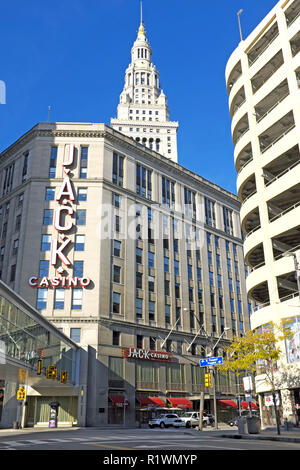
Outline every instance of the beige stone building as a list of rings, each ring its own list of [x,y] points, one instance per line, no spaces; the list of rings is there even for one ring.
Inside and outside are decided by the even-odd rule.
[[[209,347],[223,334],[219,348],[235,334],[243,334],[249,327],[249,307],[245,293],[245,273],[239,217],[239,203],[236,196],[103,124],[67,123],[39,123],[1,154],[1,279],[29,302],[68,336],[95,355],[97,370],[89,370],[88,405],[87,422],[96,424],[121,422],[124,418],[123,409],[113,400],[129,398],[128,419],[133,423],[143,398],[161,397],[166,405],[168,398],[186,398],[192,403],[204,389],[203,372],[199,366],[199,358],[206,355]],[[121,347],[134,348],[172,353],[171,362],[139,357],[125,358]],[[233,396],[237,390],[234,377],[219,376],[218,389],[223,396]],[[212,390],[206,389],[206,406],[209,407]]]
[[[88,352],[88,383],[85,391],[86,425],[145,422],[156,407],[189,408],[198,409],[200,392],[205,390],[205,409],[212,410],[213,389],[204,385],[204,368],[199,366],[199,360],[209,354],[222,355],[225,343],[249,329],[250,305],[247,301],[241,227],[239,219],[240,202],[236,196],[178,164],[176,139],[177,125],[169,121],[168,110],[157,80],[152,66],[150,50],[142,24],[133,51],[134,62],[126,76],[126,89],[121,98],[118,118],[111,126],[95,123],[39,123],[0,154],[1,224],[0,263],[1,279],[37,309],[51,322]],[[216,373],[217,395],[220,404],[241,392],[234,375]],[[146,141],[138,138],[137,131],[131,133],[130,110],[148,112],[144,122],[149,135]],[[143,66],[154,72],[149,78],[149,103],[143,103],[142,88],[133,88],[130,73],[144,74]],[[150,129],[163,139],[156,146],[150,139]],[[136,104],[129,93],[140,95]],[[158,120],[150,118],[157,109]],[[138,125],[135,112],[134,129]]]
[[[251,271],[247,278],[248,296],[258,304],[251,316],[251,328],[266,328],[271,320],[278,324],[281,319],[292,319],[293,340],[282,345],[283,354],[277,378],[277,387],[281,392],[279,401],[283,417],[298,422],[300,405],[299,358],[299,270],[298,266],[300,242],[299,229],[300,180],[299,137],[300,113],[299,105],[300,37],[300,2],[291,0],[279,2],[245,40],[242,40],[229,59],[226,68],[226,78],[232,127],[238,194],[241,204],[241,224],[245,234],[244,249],[246,262]],[[257,390],[261,394],[265,420],[269,420],[273,408],[269,393],[270,387],[261,375],[257,379]]]

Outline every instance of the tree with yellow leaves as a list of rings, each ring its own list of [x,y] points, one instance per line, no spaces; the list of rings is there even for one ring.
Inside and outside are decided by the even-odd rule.
[[[246,370],[265,375],[265,382],[269,385],[273,398],[275,410],[277,433],[280,434],[280,425],[275,396],[277,390],[278,390],[276,373],[277,369],[277,363],[282,353],[279,343],[292,337],[292,332],[288,326],[290,322],[289,320],[283,320],[277,325],[273,321],[260,330],[249,330],[244,337],[235,337],[233,341],[225,350],[227,354],[222,365],[218,369],[235,371]]]

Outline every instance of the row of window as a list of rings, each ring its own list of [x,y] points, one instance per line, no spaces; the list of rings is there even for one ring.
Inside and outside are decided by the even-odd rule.
[[[149,169],[138,164],[136,164],[136,193],[150,199],[152,198],[151,187],[152,189],[152,171]],[[175,208],[175,182],[170,180],[162,175],[161,181],[162,197],[162,203],[173,209]],[[113,170],[112,177],[113,183],[122,187],[124,180],[124,157],[123,157],[115,153],[113,155]],[[193,191],[185,187],[184,190],[184,202],[186,215],[193,218],[196,218],[196,193]],[[216,225],[215,202],[212,201],[205,197],[205,220],[206,224],[215,227]],[[223,205],[223,217],[224,231],[233,236],[233,211]]]
[[[82,306],[83,290],[80,288],[73,288],[71,296],[71,310],[81,310]],[[37,301],[36,308],[39,310],[46,309],[47,305],[48,289],[46,288],[37,288]],[[66,290],[57,288],[54,292],[54,309],[64,309],[65,295]]]

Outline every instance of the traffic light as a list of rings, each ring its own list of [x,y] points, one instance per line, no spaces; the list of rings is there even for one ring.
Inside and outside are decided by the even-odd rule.
[[[211,387],[211,375],[210,373],[206,373],[205,376],[205,386],[207,387]]]
[[[57,367],[55,366],[49,366],[46,371],[46,378],[49,379],[56,380],[57,378]]]
[[[67,379],[68,375],[67,371],[61,371],[60,378],[60,383],[65,384],[67,383]]]
[[[37,375],[41,375],[42,371],[42,360],[38,360],[37,365]]]

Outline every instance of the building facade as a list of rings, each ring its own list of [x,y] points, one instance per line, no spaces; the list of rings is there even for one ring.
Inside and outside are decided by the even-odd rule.
[[[111,127],[97,123],[39,123],[0,154],[1,221],[0,268],[2,280],[31,304],[47,319],[88,353],[88,387],[86,407],[86,425],[145,423],[151,413],[166,407],[198,409],[201,392],[205,392],[205,408],[212,411],[213,387],[205,388],[204,377],[205,369],[199,367],[199,359],[209,354],[222,355],[224,346],[236,335],[243,335],[249,328],[250,305],[246,296],[245,270],[239,214],[240,204],[236,196],[178,164],[176,139],[177,123],[170,122],[165,96],[159,88],[158,73],[151,61],[151,52],[142,22],[132,52],[132,62],[126,72],[125,85],[118,109],[118,119],[111,122]],[[234,375],[215,373],[218,403],[227,406],[227,400],[242,392]]]
[[[229,59],[226,68],[226,80],[232,126],[238,195],[241,203],[241,225],[245,235],[244,248],[245,260],[250,269],[247,279],[247,290],[249,297],[258,304],[251,316],[251,329],[267,328],[269,321],[279,323],[281,319],[291,319],[294,336],[293,340],[282,345],[283,355],[278,375],[278,388],[281,392],[281,410],[283,416],[298,422],[300,402],[299,363],[300,358],[299,347],[299,273],[298,268],[300,241],[299,220],[300,192],[299,137],[300,115],[299,103],[300,39],[300,1],[280,1],[246,39],[241,42]],[[270,414],[268,386],[261,376],[257,378],[257,389],[267,399],[262,402],[266,421]]]
[[[145,399],[150,396],[161,398],[166,407],[168,398],[185,398],[189,407],[204,388],[204,370],[200,370],[199,359],[207,354],[209,347],[222,335],[219,347],[236,335],[243,334],[249,327],[249,306],[245,292],[245,272],[239,216],[239,203],[237,197],[176,163],[103,124],[40,123],[1,154],[1,267],[1,278],[58,328],[83,348],[90,346],[95,352],[95,362],[91,361],[87,424],[118,423],[124,419],[122,400],[128,397],[129,404],[125,420],[131,422],[145,418]],[[234,396],[237,390],[234,377],[219,376],[219,397]],[[147,351],[170,353],[168,357],[148,355]],[[206,389],[206,400],[209,407],[212,390]]]

